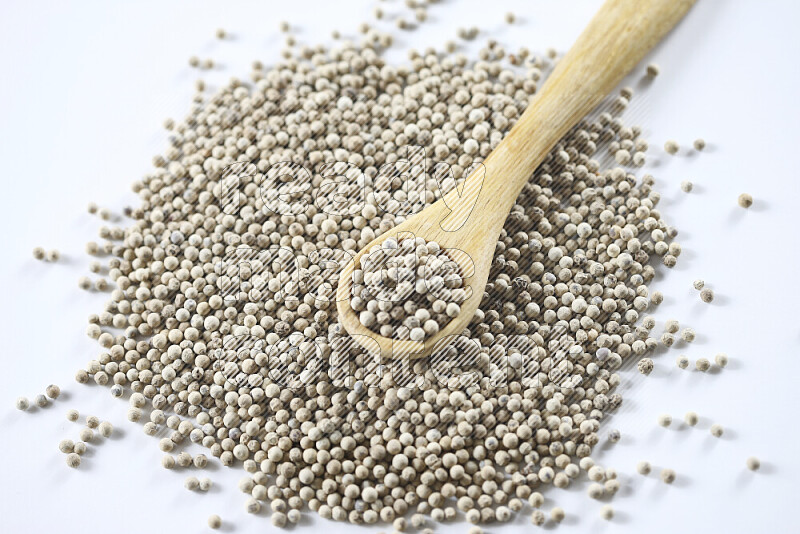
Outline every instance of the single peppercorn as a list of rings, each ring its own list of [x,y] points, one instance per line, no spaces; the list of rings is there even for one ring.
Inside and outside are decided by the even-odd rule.
[[[723,435],[724,431],[722,425],[718,424],[713,424],[710,428],[710,432],[712,436],[716,437],[720,437]]]
[[[222,523],[220,516],[216,515],[211,515],[208,519],[208,524],[209,528],[214,529],[218,529],[221,527]]]
[[[641,461],[637,464],[636,468],[637,472],[642,475],[648,475],[651,471],[651,466],[649,462],[645,461]]]
[[[113,427],[111,423],[107,422],[103,422],[99,424],[98,430],[99,434],[105,438],[110,437],[113,432]]]
[[[688,426],[694,426],[698,423],[699,419],[699,416],[694,412],[687,412],[684,417],[684,420]]]
[[[746,193],[742,193],[738,198],[738,205],[744,208],[748,208],[752,206],[753,202],[753,198],[750,194]]]
[[[546,520],[546,517],[543,511],[537,509],[532,512],[531,519],[531,523],[536,526],[540,526],[544,524]]]
[[[676,477],[676,474],[674,470],[667,468],[663,468],[660,474],[660,477],[663,482],[669,484],[673,483]]]
[[[76,453],[69,453],[66,457],[66,461],[67,465],[71,468],[76,468],[80,466],[81,462],[81,456]]]
[[[654,361],[650,358],[643,358],[637,363],[637,368],[640,373],[644,375],[649,375],[653,371],[654,367]]]
[[[17,409],[23,411],[28,410],[30,404],[27,398],[23,397],[20,397],[16,400],[15,405]]]
[[[714,300],[714,295],[713,291],[709,288],[703,288],[700,293],[701,300],[706,303],[710,303]]]
[[[602,505],[600,513],[601,517],[605,520],[611,520],[614,516],[614,510],[612,506],[608,505]]]
[[[756,471],[760,469],[761,463],[759,459],[755,457],[749,457],[746,461],[746,465],[748,469],[752,471]]]

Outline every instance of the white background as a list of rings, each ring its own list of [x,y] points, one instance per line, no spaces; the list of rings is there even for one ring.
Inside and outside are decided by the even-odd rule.
[[[284,39],[277,30],[279,20],[291,21],[300,42],[328,41],[333,28],[353,36],[358,23],[371,20],[374,2],[153,2],[1,1],[0,12],[0,159],[2,242],[0,359],[4,376],[0,397],[3,459],[0,463],[0,532],[203,532],[208,514],[221,514],[228,532],[273,532],[267,515],[247,516],[236,483],[244,471],[217,467],[208,472],[216,484],[210,494],[193,494],[182,488],[187,472],[162,470],[157,442],[125,419],[126,403],[112,399],[106,388],[79,386],[72,378],[76,370],[98,354],[98,346],[84,335],[87,314],[100,311],[105,296],[78,290],[77,278],[89,271],[83,243],[94,238],[101,221],[85,212],[89,200],[119,210],[133,200],[129,185],[147,171],[152,155],[166,147],[162,119],[185,114],[198,74],[214,84],[234,75],[246,79],[252,59],[274,62]],[[624,118],[642,125],[651,147],[648,165],[664,198],[660,210],[679,230],[683,253],[675,270],[661,271],[655,286],[668,296],[656,313],[659,334],[666,319],[675,318],[698,331],[697,341],[656,356],[656,369],[648,379],[630,370],[624,374],[623,407],[602,429],[620,428],[623,441],[612,447],[598,446],[594,457],[619,471],[624,487],[612,502],[618,514],[611,523],[598,518],[601,504],[585,496],[586,482],[546,493],[545,511],[557,504],[567,511],[564,532],[799,532],[795,501],[798,480],[798,295],[797,181],[794,157],[798,154],[798,10],[796,1],[701,1],[652,56],[663,72],[649,89],[640,86],[642,66],[630,77],[637,94]],[[389,60],[402,61],[408,46],[442,45],[460,26],[476,25],[508,47],[566,50],[601,2],[512,1],[441,1],[429,10],[430,21],[415,32],[400,32]],[[91,447],[79,470],[68,469],[56,445],[63,438],[76,439],[80,426],[64,419],[68,407],[115,423],[116,437]],[[62,385],[63,397],[47,409],[24,414],[13,409],[16,396],[33,397],[51,382]],[[717,351],[730,354],[729,368],[708,374],[677,369],[676,355],[712,358]],[[657,415],[669,412],[678,422],[689,409],[702,415],[696,429],[677,423],[667,430],[656,426]],[[32,247],[58,248],[65,258],[55,265],[32,260]],[[702,304],[690,283],[703,277],[718,295],[712,305]],[[187,58],[195,54],[224,66],[209,74],[188,68]],[[352,526],[323,522],[309,513],[303,527],[352,532]],[[488,527],[490,532],[530,530],[527,513],[511,525]],[[662,485],[656,473],[666,465],[679,473],[673,486]],[[634,474],[635,463],[646,458],[656,470],[647,478]],[[681,154],[670,158],[661,149],[668,138],[681,142]],[[746,190],[757,200],[749,211],[737,206],[736,197]],[[750,454],[762,458],[763,469],[754,475],[744,468]],[[705,137],[709,146],[701,155],[686,149],[696,137]],[[727,431],[720,440],[709,436],[711,422],[723,424]],[[234,38],[220,42],[213,37],[216,27],[226,28]],[[396,0],[382,3],[389,15],[406,9]],[[442,532],[466,532],[464,522],[436,528]],[[680,191],[678,184],[687,178],[696,184],[690,195]],[[508,27],[502,15],[512,9],[520,22]],[[392,530],[386,525],[358,531]]]

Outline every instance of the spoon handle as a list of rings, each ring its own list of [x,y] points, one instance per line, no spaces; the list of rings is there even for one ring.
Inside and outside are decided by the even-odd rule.
[[[604,98],[686,13],[695,0],[607,0],[601,7],[565,56],[560,60],[542,88],[504,140],[492,152],[485,161],[485,179],[474,211],[492,217],[496,215],[498,224],[502,224],[523,186],[557,142]],[[480,223],[485,227],[488,221],[484,220]]]

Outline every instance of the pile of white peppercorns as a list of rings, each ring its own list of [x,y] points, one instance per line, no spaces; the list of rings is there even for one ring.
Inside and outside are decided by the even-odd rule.
[[[508,520],[525,505],[541,506],[541,486],[566,487],[584,471],[601,486],[598,495],[613,495],[619,486],[614,472],[595,465],[590,456],[602,419],[620,404],[618,368],[626,361],[640,359],[659,346],[648,327],[633,326],[652,301],[647,285],[654,278],[653,256],[671,268],[680,252],[675,230],[662,219],[652,176],[637,178],[624,167],[604,168],[597,158],[601,149],[642,155],[618,160],[642,164],[647,146],[638,127],[629,127],[617,116],[634,94],[626,87],[610,111],[585,119],[558,143],[522,190],[498,239],[488,282],[478,310],[451,350],[405,364],[375,362],[338,324],[331,275],[316,260],[325,251],[356,252],[407,218],[410,206],[430,204],[452,188],[503,139],[527,105],[556,55],[535,58],[525,48],[509,56],[499,44],[490,41],[477,62],[435,51],[412,52],[410,66],[388,66],[379,54],[392,38],[367,26],[361,44],[345,43],[340,48],[297,47],[271,69],[255,63],[251,84],[236,79],[207,97],[202,84],[187,118],[169,122],[170,147],[154,159],[155,169],[133,185],[142,203],[128,211],[132,224],[103,232],[114,289],[103,313],[93,316],[87,333],[101,344],[102,351],[75,378],[132,389],[129,420],[137,422],[150,410],[145,432],[154,435],[166,425],[172,433],[160,443],[165,452],[181,447],[186,438],[205,447],[225,465],[241,464],[249,474],[239,486],[248,495],[247,510],[255,513],[269,500],[275,526],[297,522],[305,506],[326,518],[357,523],[393,522],[402,531],[409,511],[413,525],[455,518],[460,510],[472,524]],[[448,263],[433,243],[415,243],[414,268],[431,269],[444,296],[426,287],[415,306],[370,310],[371,297],[351,304],[376,316],[362,315],[363,323],[383,333],[379,312],[402,323],[391,335],[423,338],[457,312],[461,289],[437,270]],[[269,259],[230,264],[242,249],[270,251]],[[406,146],[422,146],[430,165],[405,161]],[[243,161],[256,170],[231,180],[226,169]],[[325,163],[329,171],[349,179],[339,189],[328,187]],[[341,205],[358,190],[366,191],[359,204]],[[433,164],[449,164],[449,173],[438,174]],[[283,265],[291,259],[299,280]],[[430,256],[437,266],[415,262]],[[547,520],[539,510],[534,523]],[[554,522],[564,514],[553,509]]]
[[[350,303],[351,308],[358,313],[361,324],[382,336],[402,340],[422,341],[435,334],[460,313],[460,305],[469,297],[464,288],[459,266],[436,242],[428,242],[422,237],[402,239],[389,238],[380,245],[374,246],[362,259],[359,267],[353,271],[354,286]]]

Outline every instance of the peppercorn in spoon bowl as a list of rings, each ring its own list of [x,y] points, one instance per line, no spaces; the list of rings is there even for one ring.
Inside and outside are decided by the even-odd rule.
[[[688,11],[695,0],[607,0],[589,23],[570,50],[558,63],[539,93],[535,96],[510,132],[479,166],[469,174],[461,187],[450,190],[437,201],[375,239],[355,255],[340,274],[336,297],[340,323],[355,340],[369,352],[385,358],[422,358],[449,344],[466,328],[480,305],[488,279],[497,240],[514,202],[536,168],[543,162],[557,142],[603,99]],[[463,294],[459,293],[459,313],[444,324],[425,328],[430,319],[414,305],[405,309],[396,297],[425,295],[431,305],[441,307],[440,295],[427,293],[447,294],[434,279],[419,281],[419,274],[432,273],[427,264],[408,262],[402,277],[415,270],[414,291],[389,292],[373,289],[401,272],[390,267],[364,277],[363,262],[382,252],[388,258],[398,256],[404,240],[414,239],[414,249],[425,257],[433,250],[439,262],[456,264]],[[395,316],[414,315],[409,324],[421,323],[408,338],[404,334],[390,337],[372,329],[373,314],[395,312],[397,308],[404,308]],[[368,292],[373,298],[361,312],[355,302],[364,283],[371,288]],[[395,277],[395,287],[410,281]]]

